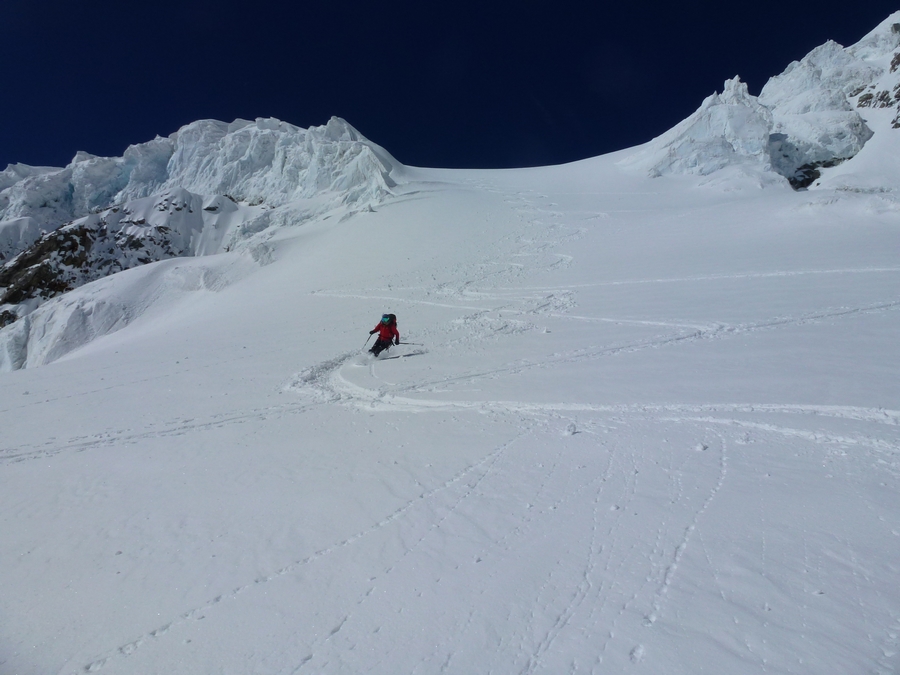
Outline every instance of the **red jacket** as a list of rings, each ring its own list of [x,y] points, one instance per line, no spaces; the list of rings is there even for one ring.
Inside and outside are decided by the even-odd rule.
[[[399,344],[400,339],[400,335],[396,327],[396,324],[386,324],[379,322],[374,329],[370,333],[378,332],[379,334],[378,339],[387,342],[391,342],[394,337]]]

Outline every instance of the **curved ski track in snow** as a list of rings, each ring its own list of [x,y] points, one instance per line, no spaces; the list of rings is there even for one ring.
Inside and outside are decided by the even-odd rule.
[[[853,406],[763,402],[604,404],[582,401],[490,400],[433,395],[434,391],[455,382],[477,382],[565,364],[578,364],[643,350],[660,349],[898,310],[900,298],[734,324],[648,317],[585,316],[573,314],[579,289],[617,285],[692,283],[820,275],[895,274],[900,267],[769,272],[560,285],[530,285],[530,275],[567,268],[574,258],[553,248],[584,236],[580,222],[609,222],[609,213],[587,215],[574,226],[564,224],[547,195],[508,191],[474,180],[472,188],[497,193],[522,220],[522,230],[503,256],[491,251],[467,268],[454,270],[456,281],[376,290],[321,290],[316,294],[333,299],[358,298],[453,310],[470,336],[430,344],[414,359],[382,363],[350,351],[304,368],[281,387],[297,399],[280,405],[195,418],[178,417],[141,428],[108,428],[94,435],[57,439],[42,446],[0,447],[0,463],[32,461],[57,454],[132,443],[141,439],[199,433],[211,428],[300,414],[328,405],[352,406],[374,413],[482,412],[512,421],[519,431],[437,485],[425,489],[370,525],[315,551],[300,551],[267,572],[214,594],[207,600],[82,663],[69,663],[65,672],[92,672],[120,663],[150,644],[164,646],[176,633],[252,593],[272,588],[304,569],[349,553],[363,559],[380,545],[379,536],[396,529],[404,547],[349,600],[325,632],[283,647],[280,661],[295,664],[282,672],[327,672],[331,653],[360,654],[389,620],[376,590],[403,578],[423,551],[440,550],[441,536],[465,537],[480,527],[473,514],[503,512],[509,519],[505,529],[486,527],[469,538],[485,549],[471,562],[487,570],[469,580],[471,593],[490,603],[494,589],[541,535],[553,564],[539,569],[515,595],[520,601],[507,609],[514,631],[496,637],[496,654],[506,654],[505,671],[527,673],[576,670],[565,658],[568,643],[592,639],[597,662],[577,665],[593,672],[618,672],[647,658],[650,631],[658,630],[670,607],[687,552],[697,550],[723,600],[727,592],[700,532],[732,479],[735,457],[755,443],[779,447],[786,438],[819,450],[824,458],[853,447],[861,457],[900,477],[900,410]],[[459,343],[534,332],[534,319],[572,320],[665,328],[664,335],[600,345],[434,377],[412,367],[401,371],[393,366],[424,362]],[[453,634],[438,635],[432,652],[413,672],[451,671],[480,633],[473,611],[456,619]],[[747,644],[747,652],[764,671],[767,662]],[[651,445],[661,439],[669,447],[661,454]],[[498,497],[511,494],[517,499],[498,503]],[[630,664],[614,661],[623,652]]]

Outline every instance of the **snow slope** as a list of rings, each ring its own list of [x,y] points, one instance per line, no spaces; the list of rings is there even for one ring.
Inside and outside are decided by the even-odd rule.
[[[461,171],[392,167],[390,194],[367,209],[334,207],[296,226],[273,226],[220,255],[169,259],[100,278],[31,311],[30,340],[8,352],[44,365],[0,374],[0,673],[11,673],[588,673],[895,673],[900,671],[900,354],[900,207],[891,109],[864,112],[873,135],[860,152],[799,193],[780,181],[760,190],[758,164],[743,159],[710,174],[674,171],[653,179],[627,163],[647,146],[564,166],[508,171]],[[376,361],[365,357],[363,343],[382,312],[396,312],[404,342]],[[737,83],[716,105],[732,105],[744,95]],[[21,321],[3,330],[19,340]]]
[[[304,130],[274,119],[238,120],[230,124],[202,119],[168,137],[129,147],[121,158],[104,158],[80,152],[66,169],[12,165],[0,174],[0,260],[8,260],[0,269],[0,369],[37,366],[80,345],[73,336],[89,338],[124,324],[104,317],[90,321],[90,330],[69,330],[57,319],[73,305],[69,298],[35,313],[44,301],[116,272],[172,257],[213,254],[238,248],[258,250],[283,227],[296,227],[327,214],[343,218],[391,199],[396,180],[403,180],[404,169],[382,148],[368,141],[344,121],[334,117],[327,125]],[[832,41],[821,46],[768,82],[757,99],[737,77],[725,83],[723,93],[710,95],[693,115],[656,139],[619,159],[622,170],[646,176],[699,175],[708,184],[732,189],[766,187],[803,189],[822,180],[824,174],[859,155],[878,130],[878,151],[835,174],[843,188],[890,192],[900,153],[887,151],[900,127],[900,11],[846,50]],[[873,158],[884,166],[863,169],[864,183],[856,175]]]
[[[886,196],[839,191],[721,191],[685,178],[646,179],[621,173],[615,155],[563,167],[499,172],[410,170],[394,201],[340,223],[315,222],[270,241],[272,263],[260,268],[247,253],[164,261],[115,275],[69,294],[86,302],[153,303],[130,324],[45,367],[6,373],[0,396],[3,417],[0,664],[9,673],[381,672],[890,673],[898,668],[900,417],[898,210],[879,208]],[[361,355],[367,332],[384,310],[398,313],[406,345],[374,363]]]

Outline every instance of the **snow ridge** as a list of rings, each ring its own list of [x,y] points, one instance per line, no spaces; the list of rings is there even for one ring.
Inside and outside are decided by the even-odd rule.
[[[30,217],[49,230],[103,208],[178,188],[206,196],[229,194],[237,200],[279,206],[326,191],[344,192],[346,201],[384,198],[393,184],[389,175],[396,163],[387,152],[368,141],[345,121],[335,116],[325,126],[303,129],[275,119],[239,120],[229,123],[204,119],[185,126],[171,136],[128,147],[122,157],[99,157],[80,151],[65,169],[12,165],[0,174],[0,223],[16,218]]]
[[[620,162],[620,166],[652,176],[671,174],[707,176],[725,169],[762,179],[761,184],[772,183],[764,176],[773,172],[787,178],[794,188],[809,187],[821,174],[821,169],[835,166],[856,156],[877,131],[886,136],[891,129],[900,129],[900,12],[895,12],[855,45],[845,48],[833,41],[828,41],[768,81],[757,98],[752,96],[738,77],[726,82],[723,93],[709,96],[692,116]],[[881,124],[864,110],[872,107],[897,109],[897,113],[890,125]]]
[[[169,137],[129,147],[121,158],[98,157],[81,151],[65,169],[12,165],[0,174],[0,261],[7,261],[0,271],[0,327],[25,315],[42,301],[112,273],[171,257],[213,254],[241,247],[261,232],[298,224],[335,209],[351,211],[369,208],[388,197],[395,183],[389,174],[400,166],[385,150],[371,143],[342,119],[332,118],[326,125],[305,130],[275,119],[238,120],[229,124],[207,119],[187,125]]]
[[[773,122],[771,112],[749,93],[747,86],[736,77],[726,82],[722,94],[715,93],[706,98],[695,113],[620,163],[623,167],[641,170],[651,176],[671,174],[694,174],[703,176],[719,171],[727,166],[743,165],[760,166],[765,170],[769,170],[768,141]]]

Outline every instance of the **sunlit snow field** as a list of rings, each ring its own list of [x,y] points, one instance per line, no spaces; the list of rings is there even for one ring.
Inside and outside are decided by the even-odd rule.
[[[0,670],[4,673],[684,673],[892,673],[900,670],[900,349],[900,208],[890,195],[730,184],[698,186],[694,178],[643,179],[621,173],[614,155],[562,167],[511,171],[406,170],[393,197],[374,211],[280,230],[261,259],[238,253],[165,261],[116,275],[73,292],[141,304],[143,313],[129,325],[43,367],[3,374],[0,389]],[[396,312],[404,342],[376,361],[365,356],[364,340],[383,312]]]

